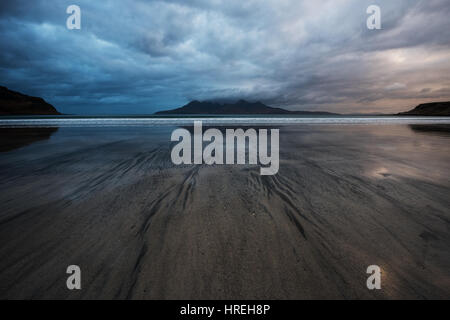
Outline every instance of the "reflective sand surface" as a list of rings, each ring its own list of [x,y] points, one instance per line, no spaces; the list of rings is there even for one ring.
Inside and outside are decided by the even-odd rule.
[[[170,159],[170,136],[173,126],[76,127],[61,127],[56,130],[22,132],[1,128],[0,156],[0,298],[98,298],[245,299],[360,298],[450,298],[450,131],[448,125],[419,124],[399,125],[309,125],[280,126],[280,170],[276,176],[259,176],[259,166],[174,166]],[[82,291],[69,291],[66,287],[66,267],[72,264],[80,265],[82,272]],[[366,267],[376,264],[382,268],[382,290],[369,291],[366,286]]]

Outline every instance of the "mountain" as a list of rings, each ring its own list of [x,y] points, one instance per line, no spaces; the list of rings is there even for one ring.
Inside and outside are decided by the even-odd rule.
[[[421,104],[412,110],[405,112],[400,113],[397,115],[406,115],[429,116],[450,116],[450,102],[435,102],[431,103]]]
[[[154,114],[160,115],[177,114],[179,115],[184,114],[255,114],[281,114],[285,115],[289,114],[294,115],[330,115],[333,113],[323,112],[293,111],[289,111],[284,109],[270,107],[260,102],[253,103],[244,100],[240,100],[235,103],[224,103],[224,104],[213,102],[205,102],[193,101],[182,107],[176,109],[164,111],[160,111]]]
[[[61,115],[53,106],[48,103],[42,98],[29,96],[10,90],[6,87],[0,86],[0,116],[11,115]]]

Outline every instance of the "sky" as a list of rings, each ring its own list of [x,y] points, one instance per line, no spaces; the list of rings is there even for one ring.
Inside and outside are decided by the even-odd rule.
[[[343,113],[389,113],[408,110],[420,103],[450,100],[450,0],[442,0],[187,0],[148,1],[76,0],[16,0],[0,2],[0,84],[16,91],[42,97],[63,113],[78,114],[146,114],[181,106],[192,100],[225,101],[245,99],[291,110],[319,110]],[[81,30],[68,30],[66,8],[73,3],[81,8]],[[381,10],[381,30],[369,30],[366,25],[369,5],[378,5]]]

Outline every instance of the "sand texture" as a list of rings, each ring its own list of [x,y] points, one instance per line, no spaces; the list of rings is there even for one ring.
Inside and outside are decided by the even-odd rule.
[[[450,136],[445,129],[386,126],[304,126],[280,128],[280,170],[276,176],[260,176],[258,166],[174,166],[170,160],[170,131],[95,129],[60,128],[51,139],[0,154],[0,298],[17,299],[110,299],[310,299],[317,298],[338,299],[365,298],[450,299]],[[82,272],[82,290],[72,292],[66,288],[66,267],[71,264],[80,265]],[[366,288],[366,267],[378,264],[382,270],[382,290],[371,291]]]

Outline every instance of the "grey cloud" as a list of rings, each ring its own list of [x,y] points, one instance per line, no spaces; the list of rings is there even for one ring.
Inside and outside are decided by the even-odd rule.
[[[0,46],[0,70],[1,84],[26,93],[43,96],[67,113],[146,113],[183,104],[192,99],[209,100],[250,99],[292,109],[327,109],[340,112],[359,112],[395,110],[424,99],[449,99],[450,75],[450,3],[446,0],[378,0],[382,13],[383,30],[370,31],[365,27],[366,9],[373,0],[277,1],[211,1],[202,0],[138,1],[77,1],[82,9],[82,30],[69,31],[65,27],[66,7],[74,1],[30,1],[19,0],[0,2],[0,31],[2,35]]]

